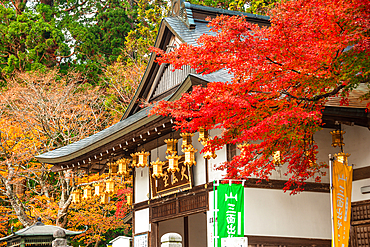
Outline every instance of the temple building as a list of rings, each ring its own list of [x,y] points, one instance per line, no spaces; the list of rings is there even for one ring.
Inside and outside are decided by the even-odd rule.
[[[59,171],[85,169],[91,172],[103,172],[108,170],[108,163],[130,161],[130,167],[133,171],[133,211],[132,218],[134,246],[160,247],[160,237],[169,232],[179,233],[182,237],[184,247],[214,247],[214,186],[219,184],[225,172],[216,169],[219,164],[230,159],[240,151],[234,146],[228,145],[212,154],[198,153],[203,147],[202,142],[207,135],[216,136],[220,134],[220,130],[201,130],[195,134],[181,133],[173,129],[174,124],[171,118],[153,115],[149,116],[150,108],[140,108],[140,98],[152,103],[161,100],[173,101],[179,99],[183,93],[191,90],[194,85],[203,85],[215,81],[230,81],[232,75],[223,70],[206,75],[197,74],[192,68],[186,66],[181,70],[174,70],[171,64],[156,64],[153,54],[137,91],[120,122],[96,134],[77,142],[38,156],[40,162],[53,164],[52,171]],[[320,184],[308,180],[303,193],[292,196],[282,190],[287,179],[284,175],[284,165],[280,172],[274,172],[268,181],[256,184],[257,179],[253,178],[243,181],[244,191],[244,234],[250,246],[330,246],[331,236],[329,177],[325,176]],[[339,99],[333,98],[329,102],[323,114],[324,129],[315,134],[314,138],[319,147],[318,161],[328,162],[328,155],[340,151],[331,146],[332,137],[330,132],[342,126],[344,131],[345,151],[351,154],[349,161],[354,164],[352,207],[353,206],[351,239],[353,246],[368,246],[370,226],[370,154],[367,149],[370,143],[369,118],[364,103],[357,101],[359,95],[364,92],[360,88],[351,95],[353,99],[348,107],[340,106]],[[154,46],[169,51],[183,43],[197,45],[196,41],[202,34],[211,34],[206,18],[221,15],[244,15],[247,21],[263,26],[269,26],[269,17],[190,4],[183,1],[175,0],[172,4],[171,15],[162,20],[156,42]]]

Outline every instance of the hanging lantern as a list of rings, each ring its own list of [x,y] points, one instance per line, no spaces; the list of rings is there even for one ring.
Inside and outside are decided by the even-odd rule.
[[[132,195],[131,194],[127,194],[126,199],[127,197],[126,205],[127,205],[131,206],[132,204]]]
[[[180,147],[185,148],[191,146],[192,146],[192,137],[195,135],[192,133],[180,133],[180,135],[182,138],[182,146]]]
[[[94,196],[101,196],[103,194],[104,190],[104,188],[105,186],[101,184],[96,184],[94,187],[95,191]]]
[[[92,195],[93,188],[89,185],[88,185],[84,187],[83,192],[83,199],[86,200],[90,200],[92,198],[93,194]]]
[[[115,191],[115,184],[112,178],[109,178],[106,182],[106,193],[113,194]]]
[[[343,142],[343,136],[345,133],[345,131],[339,130],[335,130],[329,133],[332,135],[332,146],[335,147],[341,147],[345,145]]]
[[[139,160],[137,166],[138,167],[143,167],[148,166],[147,157],[150,155],[149,152],[142,151],[135,154],[139,155],[138,156]]]
[[[212,158],[213,158],[213,159],[217,157],[217,156],[214,151],[208,151],[204,153],[203,156],[204,159],[208,159],[208,160]],[[209,139],[205,140],[204,140],[201,142],[203,146],[207,146],[208,145],[208,141]]]
[[[169,165],[168,172],[172,172],[173,173],[177,171],[178,172],[179,170],[178,165],[178,161],[180,157],[178,155],[174,154],[170,155],[166,157],[169,161]]]
[[[109,169],[109,173],[112,174],[116,174],[118,171],[118,164],[114,162],[110,163],[108,163]]]
[[[100,201],[101,204],[108,204],[110,202],[110,198],[108,194],[109,193],[103,193]]]
[[[189,146],[187,147],[182,150],[185,154],[185,159],[184,164],[186,165],[193,166],[191,165],[196,165],[195,157],[195,153],[199,150],[193,148],[192,146]]]
[[[275,151],[273,154],[273,164],[277,166],[281,165],[281,155],[280,151]]]
[[[120,175],[124,175],[123,176],[127,175],[127,174],[129,171],[129,167],[130,159],[126,159],[124,158],[122,159],[118,161],[117,160],[118,166],[118,173],[116,174]]]
[[[132,167],[137,167],[137,165],[139,162],[139,158],[137,153],[133,153],[131,154],[130,154],[132,158]]]
[[[76,191],[72,192],[72,203],[73,203],[77,204],[81,202],[81,191],[78,190],[74,190]]]
[[[215,154],[215,152],[208,151],[204,153],[203,156],[204,159],[208,159],[208,160],[212,158],[214,159],[218,156]]]
[[[337,161],[345,165],[348,165],[348,157],[351,155],[347,153],[340,152],[340,153],[334,155],[337,159]]]
[[[164,166],[165,162],[159,160],[159,158],[156,158],[158,159],[155,162],[151,162],[151,164],[153,167],[153,172],[152,177],[155,178],[159,178],[163,176],[163,164]]]
[[[245,148],[251,144],[246,143],[242,143],[244,144],[240,144],[236,146],[240,149],[241,153],[240,154],[241,157],[245,157],[247,154]]]
[[[178,153],[177,152],[177,146],[178,140],[176,139],[167,139],[163,141],[167,144],[167,147],[166,154],[170,155]]]
[[[200,129],[199,127],[199,136],[198,141],[201,142],[205,142],[209,139],[208,130],[205,130],[207,129],[201,127]]]
[[[313,155],[312,151],[305,151],[305,154],[308,159],[308,160],[310,167],[312,167],[316,165],[316,162],[314,160],[314,153]]]
[[[313,135],[310,135],[304,138],[304,146],[306,147],[310,147],[314,145],[315,143],[313,137]]]

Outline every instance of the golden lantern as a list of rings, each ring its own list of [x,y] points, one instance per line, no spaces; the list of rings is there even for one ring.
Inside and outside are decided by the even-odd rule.
[[[351,155],[347,153],[340,152],[340,153],[334,155],[337,159],[337,161],[345,165],[348,165],[348,157]]]
[[[212,158],[215,159],[217,156],[214,151],[208,151],[204,153],[203,156],[204,159],[208,159],[208,160]],[[208,143],[208,139],[206,140],[201,141],[201,142],[203,146],[207,146],[208,145],[207,141]]]
[[[129,167],[130,159],[126,159],[124,158],[122,159],[118,161],[117,160],[118,166],[118,173],[116,174],[121,175],[126,176],[129,172]]]
[[[150,155],[149,152],[142,151],[135,154],[139,155],[138,156],[139,162],[138,160],[137,167],[143,167],[148,166],[147,157]]]
[[[195,157],[195,153],[199,150],[193,148],[192,146],[187,146],[189,147],[186,147],[182,150],[185,154],[185,159],[184,164],[186,165],[193,166],[191,165],[196,165]]]
[[[312,151],[305,151],[305,154],[308,159],[308,160],[310,167],[312,167],[316,165],[316,163],[314,161],[314,154],[312,154]]]
[[[175,154],[171,154],[173,155],[170,155],[166,157],[169,161],[169,165],[168,172],[172,172],[173,173],[177,171],[178,172],[179,170],[178,165],[178,161],[180,158],[181,157]]]
[[[84,187],[83,192],[83,199],[86,200],[90,200],[92,198],[93,194],[92,190],[93,192],[93,190],[92,186],[88,185]]]
[[[192,133],[180,133],[180,135],[182,138],[182,146],[180,147],[185,148],[191,146],[192,146],[192,137],[195,135]]]
[[[104,190],[104,188],[105,186],[101,184],[96,184],[94,187],[95,191],[94,196],[101,196],[103,194]]]
[[[199,127],[199,136],[198,141],[201,142],[205,142],[209,139],[208,130],[205,130],[207,129],[201,127],[200,129]]]
[[[130,154],[132,158],[132,167],[136,167],[139,162],[139,157],[137,153],[134,153]]]
[[[218,156],[215,154],[215,152],[208,151],[204,153],[203,156],[204,159],[208,159],[208,160],[212,158],[214,159]]]
[[[114,162],[112,163],[110,163],[108,164],[109,168],[109,173],[112,174],[116,174],[118,171],[118,164]]]
[[[336,146],[340,147],[344,146],[343,140],[343,136],[345,133],[345,131],[339,130],[333,130],[335,131],[331,131],[330,133],[332,136],[332,146],[334,147],[338,147]]]
[[[77,190],[76,190],[72,192],[72,203],[76,203],[77,204],[81,202],[81,191]]]
[[[110,200],[110,198],[108,194],[109,193],[103,193],[101,197],[100,203],[103,204],[108,204]]]
[[[155,178],[159,178],[163,176],[163,164],[164,166],[165,162],[159,160],[159,158],[156,158],[158,159],[155,162],[151,162],[151,164],[153,167],[153,172],[152,177]]]
[[[273,154],[273,164],[277,166],[281,165],[281,152],[279,151],[275,151]]]
[[[245,148],[251,144],[246,143],[242,143],[244,144],[240,144],[236,146],[240,149],[241,153],[240,154],[241,157],[246,156],[246,152]]]
[[[131,194],[127,194],[126,199],[127,197],[126,205],[127,205],[131,206],[132,204],[132,195]]]
[[[163,141],[167,144],[167,146],[166,154],[173,155],[171,154],[176,154],[177,152],[177,146],[178,140],[176,139],[167,139]]]
[[[115,184],[112,178],[109,178],[106,182],[106,193],[111,194],[113,194],[115,191]]]

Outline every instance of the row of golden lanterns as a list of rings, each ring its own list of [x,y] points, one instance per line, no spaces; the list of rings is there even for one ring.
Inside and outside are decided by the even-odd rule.
[[[111,195],[115,193],[115,184],[113,179],[109,178],[104,184],[96,184],[94,187],[94,195],[93,192],[93,188],[90,184],[83,188],[83,192],[77,190],[72,193],[72,203],[79,203],[83,200],[88,200],[94,197],[101,197],[100,203],[105,204],[109,203],[110,194]],[[149,166],[148,161],[149,152],[141,151],[131,154],[132,160],[130,159],[123,158],[115,162],[108,163],[109,171],[109,175],[116,174],[126,177],[129,177],[130,166],[135,167],[144,167]],[[182,157],[177,155],[177,147],[178,139],[166,139],[167,148],[166,152],[169,166],[166,171],[173,173],[179,172],[179,159]],[[193,147],[192,142],[193,133],[181,133],[180,135],[183,141],[181,146],[185,156],[184,164],[189,166],[196,165],[195,154],[198,150]],[[152,178],[159,178],[163,176],[163,167],[166,163],[158,159],[150,163],[153,168]],[[200,128],[198,141],[202,143],[204,147],[209,140],[209,136],[208,131],[204,128]],[[213,152],[206,152],[203,156],[206,159],[215,158],[218,156]],[[127,197],[128,204],[132,203],[132,198],[130,194]]]
[[[168,172],[174,173],[179,171],[178,165],[179,159],[182,157],[177,155],[177,147],[178,139],[167,139],[163,141],[167,144],[166,152],[169,166],[167,169]],[[196,165],[195,154],[198,150],[193,147],[192,142],[193,133],[181,133],[180,135],[183,141],[181,146],[183,151],[185,155],[185,159],[184,164],[189,166]],[[132,167],[144,167],[149,166],[147,157],[150,155],[149,152],[142,151],[131,154],[132,160]],[[153,167],[153,171],[152,178],[159,178],[163,176],[163,167],[166,163],[164,161],[160,161],[158,157],[157,160],[149,163]],[[208,130],[201,128],[199,130],[199,141],[205,146],[209,140]],[[218,157],[214,152],[207,152],[202,156],[207,159]]]
[[[72,203],[76,204],[81,203],[82,200],[86,200],[86,201],[91,199],[94,197],[100,197],[100,203],[103,204],[108,204],[110,201],[110,196],[111,196],[116,193],[115,183],[113,179],[109,178],[105,183],[106,184],[99,183],[95,184],[94,187],[90,185],[87,185],[83,187],[83,191],[77,190],[73,191],[72,194]],[[132,198],[131,194],[127,194],[127,203],[128,205],[132,205]]]
[[[347,165],[348,163],[348,158],[351,154],[344,153],[343,150],[343,146],[345,145],[343,140],[343,136],[346,132],[340,129],[332,131],[330,133],[332,136],[332,144],[330,144],[334,147],[340,147],[342,151],[336,154],[335,155],[335,156],[339,162]],[[279,166],[281,165],[281,152],[279,151],[274,151],[272,156],[272,160],[274,165]],[[311,137],[306,141],[308,145],[312,145],[314,144],[313,137]],[[308,158],[310,156],[310,152],[306,150],[305,154]],[[312,160],[310,161],[311,165],[315,164]],[[239,147],[242,148],[242,146]]]
[[[91,185],[87,185],[83,187],[82,191],[76,189],[72,194],[72,203],[79,203],[83,200],[89,200],[95,197],[100,197],[100,204],[108,204],[110,201],[110,196],[116,193],[117,189],[115,185],[115,181],[113,180],[112,175],[120,175],[126,178],[130,178],[130,170],[129,166],[131,161],[128,159],[123,158],[115,162],[108,163],[109,173],[109,178],[103,183],[97,183],[93,186]],[[128,195],[128,198],[131,198],[131,195]],[[130,183],[130,181],[126,181],[126,183]],[[127,201],[130,202],[130,200]]]
[[[345,145],[343,141],[343,136],[345,133],[345,131],[341,130],[341,128],[340,128],[337,130],[331,131],[330,133],[332,136],[332,146],[335,147],[339,147],[341,148],[341,152],[333,155],[337,158],[337,161],[345,165],[348,165],[348,157],[351,155],[343,152],[343,146]]]

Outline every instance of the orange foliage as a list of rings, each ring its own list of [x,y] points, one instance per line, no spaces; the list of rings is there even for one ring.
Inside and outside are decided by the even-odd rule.
[[[106,179],[106,175],[96,175],[86,178],[87,174],[83,171],[66,171],[55,173],[50,172],[51,165],[40,163],[33,158],[37,155],[72,143],[97,132],[112,124],[113,120],[105,109],[103,91],[99,88],[83,84],[83,79],[77,74],[73,73],[63,76],[59,75],[57,71],[50,71],[46,73],[30,73],[20,74],[13,80],[8,81],[7,88],[4,88],[0,95],[0,237],[8,234],[10,219],[15,229],[33,225],[37,217],[42,217],[43,223],[76,228],[82,225],[89,225],[90,229],[83,237],[87,245],[94,241],[100,240],[103,232],[118,227],[125,227],[120,220],[114,217],[115,207],[113,203],[108,205],[100,205],[96,203],[96,199],[77,205],[71,206],[73,191],[89,184]],[[97,232],[93,229],[102,229]]]

